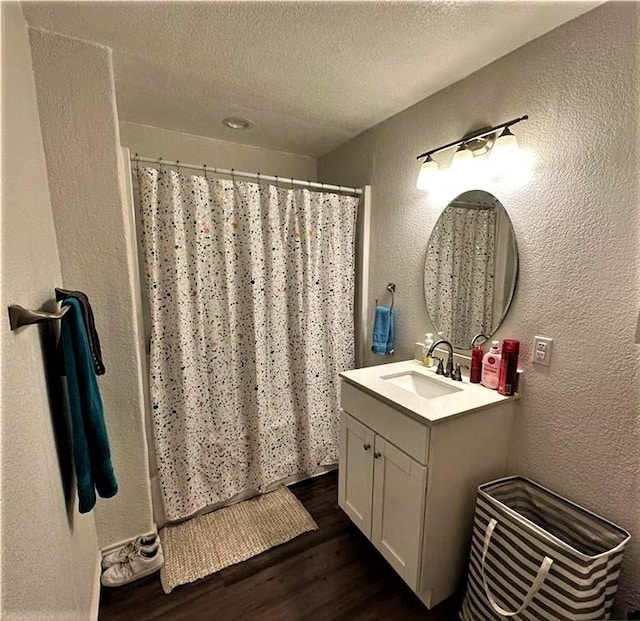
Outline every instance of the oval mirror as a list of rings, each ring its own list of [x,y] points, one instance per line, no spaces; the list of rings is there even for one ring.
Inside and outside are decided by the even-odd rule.
[[[431,234],[426,253],[424,276],[424,287],[427,312],[436,331],[449,340],[455,348],[469,349],[471,340],[477,333],[483,333],[489,337],[493,335],[506,315],[514,293],[518,274],[518,254],[514,231],[506,210],[495,196],[483,190],[472,190],[459,195],[449,203],[440,216]]]

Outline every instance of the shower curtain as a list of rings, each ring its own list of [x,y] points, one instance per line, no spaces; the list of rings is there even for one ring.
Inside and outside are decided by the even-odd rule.
[[[430,241],[428,252],[438,259],[426,262],[425,279],[425,294],[436,298],[430,301],[430,311],[434,311],[433,324],[458,347],[469,347],[471,338],[476,334],[482,332],[489,334],[493,332],[493,298],[494,288],[496,208],[476,208],[451,204],[442,214]],[[437,294],[431,291],[431,283],[438,283]]]
[[[338,372],[354,367],[354,237],[358,198],[254,183],[211,179],[172,170],[147,167],[138,169],[141,217],[141,232],[151,324],[150,379],[153,424],[160,482],[167,519],[180,520],[207,506],[228,499],[247,489],[264,490],[270,483],[294,474],[314,472],[319,466],[337,463],[339,415]]]

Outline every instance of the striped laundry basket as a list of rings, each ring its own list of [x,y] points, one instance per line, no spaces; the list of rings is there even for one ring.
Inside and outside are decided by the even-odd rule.
[[[467,589],[460,616],[463,621],[489,621],[509,618],[519,621],[598,621],[609,618],[618,583],[623,551],[630,537],[626,531],[531,481],[521,477],[508,477],[479,486],[473,528]]]

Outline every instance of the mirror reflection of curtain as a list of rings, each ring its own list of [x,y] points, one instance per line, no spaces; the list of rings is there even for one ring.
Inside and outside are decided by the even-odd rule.
[[[444,336],[456,343],[469,343],[474,334],[481,332],[492,333],[494,310],[493,306],[495,254],[496,208],[454,202],[444,211],[432,236],[428,250],[434,260],[427,261],[428,268],[425,272],[425,295],[431,298],[428,304],[432,320]]]

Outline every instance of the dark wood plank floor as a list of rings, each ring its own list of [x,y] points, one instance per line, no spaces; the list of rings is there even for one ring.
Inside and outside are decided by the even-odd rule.
[[[429,612],[370,543],[337,506],[337,471],[326,475],[296,484],[290,488],[317,522],[320,530],[308,533],[240,564],[230,567],[195,583],[178,587],[168,595],[163,594],[158,573],[121,587],[102,588],[99,621],[142,621],[162,619],[174,620],[259,621],[453,621],[457,618],[461,597],[453,596]]]

